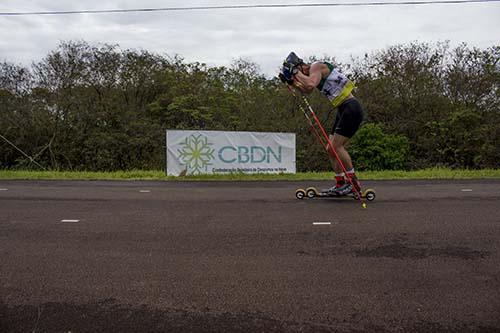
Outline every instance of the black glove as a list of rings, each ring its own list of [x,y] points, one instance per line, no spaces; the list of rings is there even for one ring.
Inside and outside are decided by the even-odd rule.
[[[279,77],[283,83],[286,83],[290,85],[293,85],[294,81],[293,76],[296,72],[294,73],[288,68],[284,66],[283,66],[279,74]]]

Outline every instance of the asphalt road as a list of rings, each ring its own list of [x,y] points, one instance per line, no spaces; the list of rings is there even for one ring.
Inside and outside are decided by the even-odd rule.
[[[477,181],[442,181],[368,182],[364,185],[377,190],[377,199],[365,209],[353,199],[294,199],[295,188],[310,186],[327,187],[327,183],[259,182],[160,182],[0,181],[0,332],[376,332],[500,332],[500,180]]]

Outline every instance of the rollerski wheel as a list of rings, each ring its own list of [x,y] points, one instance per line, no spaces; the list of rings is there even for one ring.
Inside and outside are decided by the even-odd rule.
[[[295,195],[297,199],[301,200],[306,196],[306,192],[302,189],[297,189]]]
[[[363,197],[366,198],[367,201],[371,201],[375,200],[376,196],[376,194],[374,190],[372,189],[366,189],[363,193]]]
[[[317,196],[319,196],[319,194],[315,187],[309,187],[311,188],[307,188],[305,194],[306,192],[306,196],[311,199]]]

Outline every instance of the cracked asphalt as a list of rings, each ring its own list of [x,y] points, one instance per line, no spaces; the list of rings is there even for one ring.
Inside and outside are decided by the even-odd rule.
[[[360,203],[348,198],[294,199],[295,189],[311,186],[328,187],[328,182],[206,182],[0,181],[0,332],[491,332],[500,332],[500,180],[462,180],[458,181],[381,181],[362,184],[376,190],[378,198],[363,209]],[[313,225],[314,222],[331,222],[327,225]]]

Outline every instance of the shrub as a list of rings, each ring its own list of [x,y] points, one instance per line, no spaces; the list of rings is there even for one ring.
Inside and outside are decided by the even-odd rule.
[[[364,125],[356,134],[352,141],[352,146],[349,151],[357,169],[364,170],[389,170],[404,169],[407,163],[409,152],[409,141],[405,136],[385,134],[380,125],[372,123]]]

